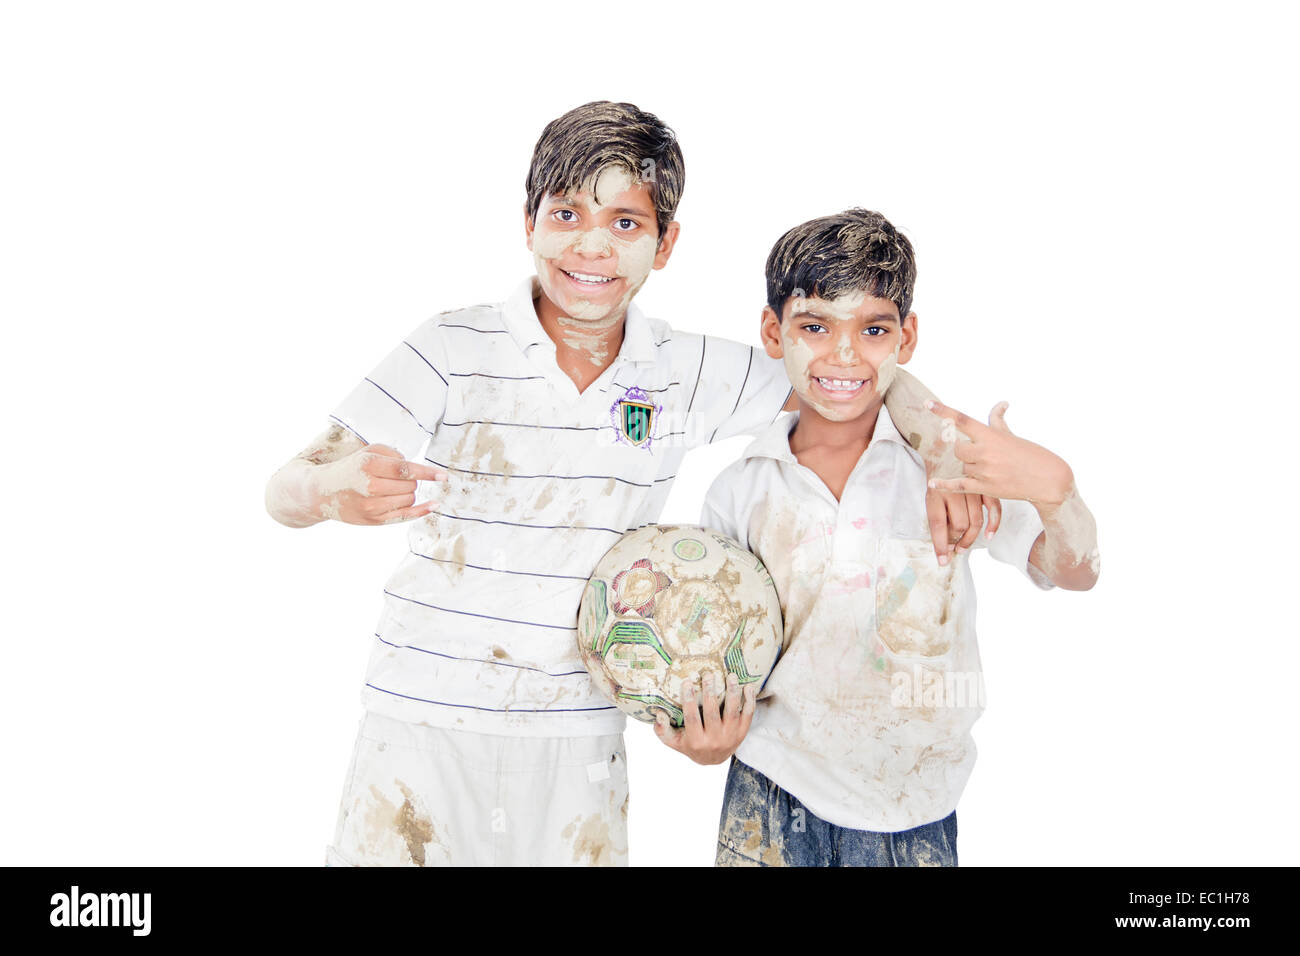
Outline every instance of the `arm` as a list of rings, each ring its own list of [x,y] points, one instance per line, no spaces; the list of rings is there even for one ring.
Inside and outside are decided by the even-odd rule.
[[[1059,503],[1035,504],[1045,527],[1031,550],[1029,562],[1057,586],[1071,590],[1090,590],[1099,578],[1100,563],[1095,519],[1080,497],[1070,472],[1066,490]]]
[[[1029,564],[1059,587],[1072,590],[1088,590],[1097,582],[1100,566],[1095,520],[1079,495],[1070,465],[1046,448],[1014,435],[1004,421],[1007,402],[999,403],[990,413],[988,426],[937,402],[930,403],[933,416],[970,438],[955,445],[956,456],[963,462],[963,476],[953,479],[931,479],[931,487],[1028,501],[1038,512],[1045,528],[1030,550]]]
[[[926,403],[936,399],[927,387],[904,369],[898,368],[885,396],[885,405],[898,431],[921,456],[925,464],[927,477],[933,479],[957,478],[962,474],[962,462],[956,457],[954,436],[946,434],[939,419],[928,411]],[[973,545],[984,522],[984,508],[988,509],[987,531],[990,537],[1000,524],[1002,508],[997,497],[948,491],[932,485],[926,496],[926,512],[938,563],[945,566],[951,554],[964,552]]]
[[[414,505],[417,480],[446,481],[446,471],[406,460],[394,449],[380,444],[367,445],[340,426],[333,426],[276,472],[267,484],[265,499],[267,511],[276,521],[293,528],[307,527],[328,519],[361,525],[380,525],[410,520],[428,514],[435,502]]]
[[[962,474],[960,461],[956,458],[951,439],[945,441],[941,421],[928,411],[926,401],[937,401],[937,397],[922,383],[903,368],[898,368],[885,396],[885,405],[898,431],[922,457],[926,464],[928,476],[937,479],[957,478]]]
[[[724,762],[736,751],[748,731],[756,709],[757,685],[752,683],[741,689],[736,674],[727,674],[725,698],[719,703],[709,674],[701,676],[702,700],[696,701],[694,681],[683,680],[680,699],[684,715],[684,727],[679,730],[671,727],[667,718],[661,711],[656,719],[655,732],[666,745],[700,764],[709,765]],[[721,473],[707,492],[699,524],[722,533],[748,547],[747,535],[737,519],[738,507],[735,498],[736,489],[744,484],[743,472],[737,472],[737,466],[732,466]]]

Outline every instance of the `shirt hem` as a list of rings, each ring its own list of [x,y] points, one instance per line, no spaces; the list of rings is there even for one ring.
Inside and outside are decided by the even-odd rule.
[[[466,706],[448,705],[397,697],[368,687],[362,690],[361,702],[368,712],[411,724],[490,735],[517,737],[577,737],[600,736],[622,733],[626,725],[626,716],[616,709],[595,711],[590,713],[542,712],[517,713],[485,711]]]
[[[941,804],[942,810],[920,812],[903,816],[897,814],[882,816],[855,813],[843,807],[808,801],[797,773],[781,755],[782,745],[749,737],[736,752],[736,759],[767,777],[779,787],[800,801],[817,817],[835,826],[847,829],[883,833],[894,833],[908,830],[944,819],[955,810],[963,787]]]

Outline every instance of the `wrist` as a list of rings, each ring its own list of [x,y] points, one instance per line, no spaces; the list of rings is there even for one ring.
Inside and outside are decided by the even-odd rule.
[[[1056,513],[1075,491],[1074,478],[1071,467],[1063,460],[1058,458],[1054,466],[1045,477],[1042,491],[1033,498],[1033,502],[1043,517],[1048,513]]]

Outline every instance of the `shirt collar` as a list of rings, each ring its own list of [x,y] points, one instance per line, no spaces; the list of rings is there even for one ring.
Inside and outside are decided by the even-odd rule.
[[[555,346],[540,325],[534,305],[539,286],[536,276],[531,276],[519,285],[502,307],[505,325],[522,352],[539,345]],[[634,364],[653,364],[656,360],[656,348],[650,322],[634,302],[628,305],[624,326],[624,339],[618,357]]]
[[[798,463],[789,446],[789,435],[799,420],[799,411],[781,414],[743,453],[743,458],[764,457],[792,463]],[[894,442],[903,446],[918,465],[923,465],[923,461],[917,451],[901,436],[886,408],[882,403],[871,439],[864,455],[880,442]]]

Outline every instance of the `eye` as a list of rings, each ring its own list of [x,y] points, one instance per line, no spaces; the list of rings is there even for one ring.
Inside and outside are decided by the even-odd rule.
[[[801,326],[801,329],[814,333],[824,331],[824,327],[816,323],[806,323]]]
[[[631,231],[637,228],[640,224],[636,221],[628,218],[621,218],[615,221],[616,228],[620,231]]]
[[[557,221],[566,222],[577,222],[577,215],[573,210],[565,208],[561,208],[553,211],[552,215]]]
[[[872,337],[876,337],[879,335],[884,335],[888,334],[888,330],[878,326],[873,326],[865,329],[864,333]]]

